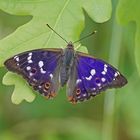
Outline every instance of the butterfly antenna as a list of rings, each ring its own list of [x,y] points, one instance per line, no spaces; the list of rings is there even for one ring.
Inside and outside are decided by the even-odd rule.
[[[48,27],[49,28],[55,33],[62,39],[67,43],[69,42],[65,39],[59,34],[51,27],[50,26],[49,24],[46,24]]]
[[[97,31],[93,31],[93,32],[83,37],[78,40],[73,42],[73,44],[79,42],[80,41],[93,35],[96,33],[97,33]]]

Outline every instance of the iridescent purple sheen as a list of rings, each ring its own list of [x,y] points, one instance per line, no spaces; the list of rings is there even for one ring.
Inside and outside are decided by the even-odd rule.
[[[29,66],[32,68],[35,68],[36,70],[36,74],[32,76],[32,80],[34,77],[37,81],[38,80],[42,79],[42,81],[44,77],[45,79],[49,73],[53,73],[57,65],[58,56],[59,57],[61,56],[57,53],[48,51],[49,52],[45,52],[41,50],[36,50],[38,51],[32,51],[32,55],[31,60],[34,62],[32,63],[28,63],[27,58],[28,58],[28,54],[30,53],[21,54],[17,55],[19,56],[19,66],[23,71],[25,75],[26,73],[26,76],[29,76],[29,72],[31,72],[26,69],[28,65]],[[47,68],[47,73],[43,74],[41,74],[40,69],[38,65],[39,61],[43,61],[44,63],[43,67],[42,67],[45,71]]]
[[[60,60],[60,55],[61,57],[60,51],[40,50],[33,50],[35,51],[31,51],[19,54],[14,57],[11,58],[6,61],[5,64],[6,66],[10,71],[18,73],[22,75],[28,81],[29,85],[33,86],[34,89],[39,91],[40,93],[45,95],[46,97],[48,93],[46,93],[42,87],[42,85],[46,82],[52,82],[51,79],[54,74]],[[39,62],[43,63],[42,64],[42,67],[39,66]],[[17,62],[15,58],[15,57],[17,58],[18,56],[19,61]]]
[[[90,98],[91,96],[95,96],[102,91],[106,90],[107,88],[120,87],[126,84],[127,83],[126,79],[122,76],[122,74],[112,66],[108,64],[102,60],[93,58],[93,57],[85,55],[85,56],[80,54],[78,55],[77,56],[77,79],[81,82],[77,82],[76,87],[76,89],[80,89],[81,91],[81,93],[76,96],[76,101],[82,101],[86,99],[86,100]],[[91,70],[95,71],[94,75],[91,75]],[[107,69],[106,73],[103,72],[105,67],[106,71]],[[119,75],[115,77],[115,73]]]

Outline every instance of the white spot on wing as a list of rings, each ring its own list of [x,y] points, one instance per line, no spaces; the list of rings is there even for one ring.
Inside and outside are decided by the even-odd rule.
[[[118,75],[117,71],[114,75],[116,78]]]
[[[31,60],[29,60],[28,63],[33,63],[33,61]]]
[[[43,75],[44,74],[46,73],[45,69],[44,71],[42,67],[40,70],[40,71]]]
[[[107,73],[104,71],[102,71],[102,74],[105,75]]]
[[[33,73],[30,72],[29,75],[32,76],[33,76]]]
[[[27,55],[32,56],[32,52],[31,52]]]
[[[32,67],[28,66],[27,65],[26,70],[30,71],[28,70],[31,70],[31,68]]]
[[[108,67],[107,64],[103,64],[105,65],[103,66],[107,68]]]
[[[91,74],[89,77],[85,77],[87,81],[88,80],[91,80],[92,78]]]
[[[102,79],[101,77],[101,81],[104,82],[107,80],[103,77]]]
[[[44,64],[43,61],[39,61],[38,64],[40,68],[42,68]]]
[[[32,80],[35,82],[37,82],[37,80],[35,79]]]
[[[99,83],[96,85],[100,87],[101,85],[101,83]]]
[[[28,61],[31,60],[32,56],[29,56],[27,59]]]
[[[32,63],[34,61],[31,60],[32,56],[32,53],[29,53],[27,58],[28,62],[28,63]]]
[[[115,72],[114,76],[117,77],[120,73],[119,72]]]
[[[105,67],[104,66],[104,71],[107,72],[107,68]]]
[[[107,69],[108,65],[106,64],[104,64],[104,70],[101,72],[104,76],[107,72]]]
[[[95,69],[92,69],[90,72],[90,73],[93,77],[96,73]]]
[[[86,97],[86,93],[82,95],[84,96],[85,97]]]
[[[96,89],[97,88],[93,88],[94,92]]]
[[[53,74],[50,74],[51,80],[53,78]]]
[[[15,58],[18,63],[19,61],[19,57],[17,57]]]
[[[83,81],[81,79],[77,79],[76,82],[77,85],[79,83]]]

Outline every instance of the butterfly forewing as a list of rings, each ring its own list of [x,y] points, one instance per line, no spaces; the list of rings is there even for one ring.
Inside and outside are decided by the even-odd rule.
[[[43,95],[49,98],[55,96],[55,95],[59,88],[59,76],[61,64],[62,63],[61,61],[62,49],[38,49],[40,50],[35,50],[22,53],[13,57],[9,59],[5,62],[5,65],[10,71],[15,72],[23,76],[34,89],[37,90]]]
[[[72,94],[73,94],[73,97],[71,101],[74,102],[87,100],[91,97],[96,95],[102,91],[103,91],[109,88],[115,88],[124,86],[127,82],[127,81],[123,75],[116,69],[114,67],[107,63],[102,60],[94,58],[88,55],[83,53],[77,52],[76,56],[77,64],[76,66],[75,66],[77,70],[75,85],[75,87]]]

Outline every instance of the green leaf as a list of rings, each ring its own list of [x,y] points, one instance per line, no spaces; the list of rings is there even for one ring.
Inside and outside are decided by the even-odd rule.
[[[91,18],[96,22],[99,23],[103,23],[101,22],[106,21],[111,18],[111,14],[112,8],[111,1],[109,0],[92,0],[92,3],[91,0],[86,0],[84,6],[83,6],[86,10]]]
[[[7,0],[0,0],[0,9],[8,13],[15,15],[31,15],[32,19],[27,23],[21,26],[14,32],[0,41],[0,66],[3,66],[4,61],[10,57],[21,52],[34,49],[41,48],[45,48],[49,47],[50,48],[65,47],[66,43],[60,38],[56,34],[46,27],[46,22],[55,30],[63,36],[67,40],[78,40],[84,25],[84,19],[83,8],[93,20],[101,23],[106,21],[110,18],[111,14],[111,0],[90,0],[86,1],[82,0],[77,1],[73,0],[61,0],[61,2],[57,0],[27,0],[29,1],[21,0],[20,1],[14,0],[11,1]],[[17,104],[21,102],[24,99],[31,102],[34,98],[32,92],[25,83],[25,81],[18,76],[14,74],[8,73],[4,78],[4,83],[7,84],[15,85],[14,93],[12,97],[12,101]],[[85,51],[85,47],[81,47],[79,51]],[[18,92],[20,88],[20,93]],[[26,96],[25,98],[25,94],[27,94]]]
[[[18,104],[22,102],[24,100],[29,101],[27,102],[32,102],[35,98],[35,93],[34,95],[31,88],[27,88],[27,84],[26,86],[27,83],[23,80],[22,79],[20,76],[16,76],[18,75],[10,72],[9,72],[4,76],[3,81],[3,83],[7,85],[12,85],[14,84],[15,86],[14,91],[12,95],[11,99],[13,103]]]
[[[135,44],[135,56],[136,64],[140,75],[140,52],[139,54],[140,50],[140,11],[139,13],[140,5],[140,1],[138,0],[120,0],[118,5],[117,12],[117,17],[120,24],[127,24],[131,21],[134,21],[136,24],[136,29]]]
[[[81,46],[81,44],[77,45],[79,46],[76,46],[75,50],[78,51],[86,53],[88,53],[88,51],[86,47],[85,46]]]

